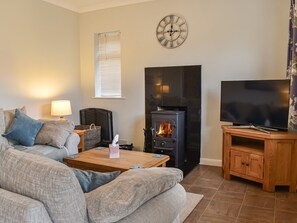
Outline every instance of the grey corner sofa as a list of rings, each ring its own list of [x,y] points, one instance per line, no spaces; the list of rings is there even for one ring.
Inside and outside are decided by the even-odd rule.
[[[166,223],[179,222],[179,211],[185,205],[186,197],[186,193],[183,187],[179,183],[182,179],[182,172],[174,168],[161,168],[135,169],[124,172],[114,180],[88,193],[84,194],[71,168],[68,167],[62,163],[33,154],[26,153],[10,148],[5,145],[0,144],[0,221],[6,223],[46,223],[50,222],[61,223],[100,223],[116,222],[127,223]]]
[[[58,121],[50,120],[39,120],[45,123],[38,134],[36,138],[35,144],[32,146],[25,146],[11,140],[7,140],[6,138],[1,135],[5,134],[8,131],[12,124],[14,120],[15,116],[15,109],[9,110],[5,110],[0,107],[0,143],[13,146],[16,149],[25,152],[39,155],[47,157],[58,161],[63,162],[63,158],[73,155],[78,153],[78,146],[80,139],[78,135],[73,132],[74,126],[72,122],[67,121],[64,123]],[[26,114],[26,109],[27,108],[23,107],[19,109],[22,113]]]

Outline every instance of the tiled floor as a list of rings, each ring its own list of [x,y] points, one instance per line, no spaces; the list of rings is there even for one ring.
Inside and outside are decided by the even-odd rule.
[[[222,171],[220,167],[216,167],[199,165],[184,178],[182,184],[188,192],[203,194],[204,196],[203,200],[199,203],[185,221],[185,223],[259,223],[297,223],[297,193],[289,193],[287,188],[277,188],[275,193],[264,192],[261,188],[261,184],[256,183],[238,178],[233,177],[231,181],[224,180],[222,176]]]

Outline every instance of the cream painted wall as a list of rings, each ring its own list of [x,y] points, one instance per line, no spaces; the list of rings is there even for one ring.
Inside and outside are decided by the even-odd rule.
[[[82,105],[81,89],[80,84],[79,41],[79,14],[57,7],[39,0],[4,0],[0,2],[0,75],[1,79],[0,84],[0,107],[7,109],[18,107],[25,105],[29,115],[35,118],[46,117],[50,116],[50,101],[53,99],[70,99],[72,103],[73,115],[68,118],[78,123],[78,111]]]
[[[202,66],[202,158],[217,161],[221,160],[222,137],[219,118],[220,94],[220,81],[238,79],[262,79],[285,78],[288,29],[289,0],[223,0],[161,0],[151,2],[84,13],[80,15],[81,78],[83,93],[83,107],[98,107],[112,110],[114,115],[114,132],[120,134],[120,138],[133,142],[137,148],[143,149],[144,108],[144,68],[154,66],[187,65],[197,64]],[[120,30],[122,34],[122,83],[125,99],[121,100],[111,99],[93,99],[94,93],[94,59],[93,55],[94,41],[94,33],[113,31]],[[157,24],[162,18],[171,13],[177,13],[182,15],[186,18],[189,28],[189,36],[183,45],[175,49],[164,49],[156,40],[155,31]]]

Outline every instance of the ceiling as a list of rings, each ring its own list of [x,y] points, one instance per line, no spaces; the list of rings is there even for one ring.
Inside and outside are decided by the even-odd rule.
[[[139,3],[144,2],[153,1],[157,1],[155,0],[42,0],[44,1],[76,12],[81,13],[96,10],[102,9],[109,8],[126,5]]]

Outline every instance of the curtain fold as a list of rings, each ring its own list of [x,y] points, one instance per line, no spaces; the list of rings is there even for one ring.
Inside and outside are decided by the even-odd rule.
[[[289,33],[288,50],[287,65],[287,69],[286,74],[287,78],[291,80],[290,99],[289,119],[288,120],[288,129],[293,131],[297,131],[297,12],[295,2],[295,0],[291,0],[290,10],[289,27]]]

